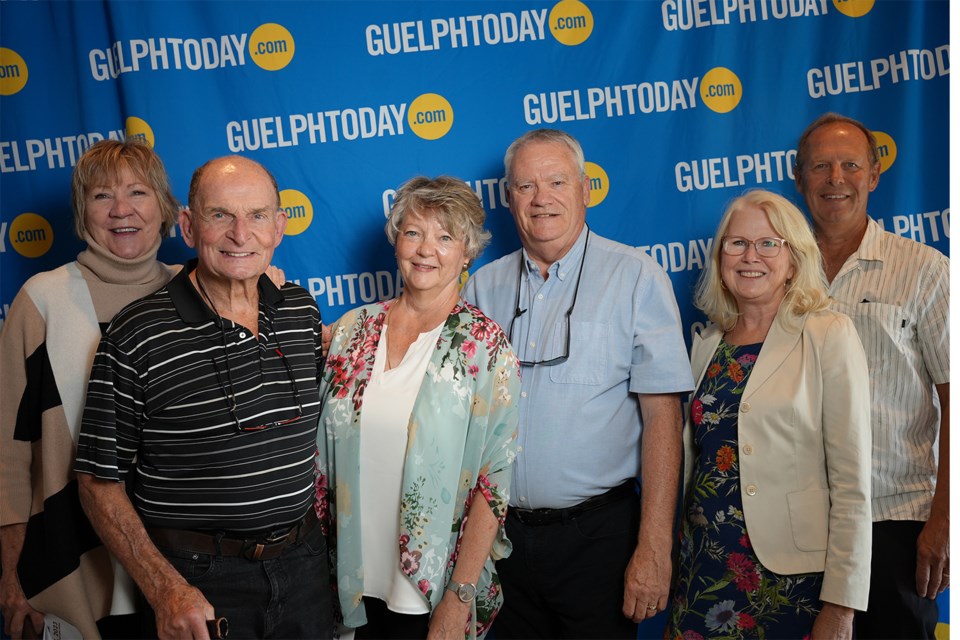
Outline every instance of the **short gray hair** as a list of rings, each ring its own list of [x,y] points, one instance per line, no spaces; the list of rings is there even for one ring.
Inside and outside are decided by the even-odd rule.
[[[505,175],[509,185],[511,178],[512,164],[516,153],[527,144],[537,142],[561,144],[567,147],[573,155],[579,171],[579,179],[586,176],[584,152],[579,142],[571,135],[561,130],[545,128],[530,131],[513,141],[506,151],[504,158]]]
[[[425,176],[417,176],[404,183],[397,191],[386,222],[385,229],[389,242],[395,246],[399,230],[407,214],[413,211],[435,214],[444,229],[451,233],[455,239],[464,241],[466,257],[471,264],[480,254],[490,241],[491,234],[483,228],[486,213],[477,195],[463,180],[449,176],[440,176],[431,179]]]

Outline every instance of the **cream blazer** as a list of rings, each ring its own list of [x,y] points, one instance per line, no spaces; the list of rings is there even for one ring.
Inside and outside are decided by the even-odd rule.
[[[762,565],[779,575],[824,571],[821,600],[865,611],[868,599],[872,534],[870,491],[871,433],[867,362],[855,327],[848,317],[829,310],[803,316],[799,331],[784,326],[779,315],[771,327],[743,393],[738,416],[739,462],[744,517],[751,543]],[[724,333],[714,324],[692,340],[691,365],[699,385]],[[684,428],[685,487],[688,491],[696,459],[689,411]]]

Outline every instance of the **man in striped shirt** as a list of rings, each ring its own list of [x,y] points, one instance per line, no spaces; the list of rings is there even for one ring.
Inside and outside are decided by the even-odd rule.
[[[813,122],[799,139],[795,170],[796,185],[806,200],[821,251],[835,309],[849,315],[855,323],[869,363],[873,433],[873,475],[872,479],[873,555],[868,610],[855,615],[855,634],[861,638],[933,638],[938,616],[935,596],[949,586],[949,260],[935,249],[885,231],[867,215],[868,196],[877,186],[881,167],[875,137],[862,123],[830,112]]]
[[[259,164],[237,156],[212,160],[195,171],[190,187],[189,208],[179,214],[184,239],[198,254],[167,286],[118,313],[100,344],[91,375],[76,461],[82,503],[97,532],[141,588],[146,601],[145,636],[205,638],[225,631],[207,622],[226,617],[234,635],[245,637],[332,637],[332,611],[325,540],[314,511],[316,434],[319,404],[318,371],[322,363],[320,314],[310,294],[290,282],[278,289],[263,275],[287,225],[274,177]]]

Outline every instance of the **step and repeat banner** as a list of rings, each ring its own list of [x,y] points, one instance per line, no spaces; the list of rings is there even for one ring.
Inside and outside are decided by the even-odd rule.
[[[517,2],[205,2],[96,0],[80,2],[0,2],[0,320],[27,277],[73,259],[82,247],[72,230],[69,185],[72,167],[85,149],[101,138],[143,137],[166,163],[176,196],[185,202],[192,170],[212,157],[238,153],[263,163],[276,175],[290,223],[274,262],[314,295],[327,323],[355,305],[397,295],[401,282],[382,226],[395,189],[413,175],[453,174],[470,184],[484,203],[493,240],[477,267],[519,247],[505,197],[502,158],[508,144],[526,130],[545,126],[565,129],[583,142],[593,195],[587,222],[600,234],[642,249],[658,261],[671,276],[688,336],[704,319],[690,304],[691,292],[711,249],[713,231],[726,202],[749,188],[760,187],[782,192],[803,207],[792,181],[796,141],[808,122],[827,110],[859,118],[877,134],[884,170],[869,209],[886,229],[949,252],[948,160],[949,8],[947,0],[680,0]],[[176,229],[161,247],[161,260],[180,263],[191,255]]]

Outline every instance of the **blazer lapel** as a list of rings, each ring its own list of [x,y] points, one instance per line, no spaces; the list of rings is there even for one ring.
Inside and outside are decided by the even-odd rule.
[[[779,316],[773,323],[765,340],[742,397],[744,400],[753,395],[783,363],[788,356],[798,346],[806,316],[800,320],[800,330],[794,333],[784,328],[779,320]],[[786,313],[786,310],[781,309],[781,313]]]

